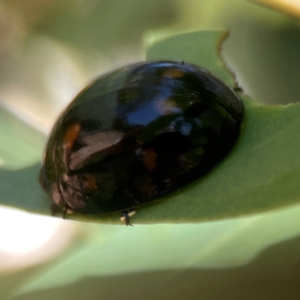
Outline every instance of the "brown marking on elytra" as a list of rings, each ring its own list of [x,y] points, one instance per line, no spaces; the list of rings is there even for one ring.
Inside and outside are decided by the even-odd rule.
[[[155,108],[160,114],[164,115],[173,114],[178,112],[178,105],[177,105],[175,100],[171,98],[163,98],[161,99],[155,103]]]
[[[81,127],[80,123],[76,122],[78,123],[71,124],[67,129],[64,136],[63,141],[63,145],[64,149],[68,151],[72,149],[75,141],[79,134],[81,129]]]
[[[157,164],[157,154],[153,148],[148,148],[143,150],[143,157],[142,161],[144,165],[148,171],[152,171],[156,168]]]
[[[179,69],[173,68],[169,68],[165,70],[164,70],[162,74],[162,77],[173,79],[181,78],[185,76],[185,72]]]
[[[89,191],[93,191],[97,190],[98,186],[97,187],[97,182],[95,178],[92,174],[86,173],[88,174],[85,174],[84,180],[84,184],[85,188]]]

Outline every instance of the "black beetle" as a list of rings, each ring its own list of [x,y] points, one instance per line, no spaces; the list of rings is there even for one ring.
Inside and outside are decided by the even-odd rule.
[[[86,214],[101,214],[122,211],[127,225],[130,225],[128,212],[141,204],[151,201],[175,190],[203,175],[225,156],[237,139],[244,113],[244,105],[234,91],[207,70],[190,64],[168,61],[136,63],[100,77],[81,92],[69,105],[54,125],[47,144],[40,176],[41,185],[53,197],[52,212],[63,211],[63,217],[70,211]]]

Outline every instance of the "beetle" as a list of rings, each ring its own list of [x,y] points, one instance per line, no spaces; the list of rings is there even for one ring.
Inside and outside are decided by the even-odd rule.
[[[40,181],[44,190],[52,196],[52,214],[62,210],[63,218],[68,213],[75,212],[85,214],[103,214],[120,211],[123,215],[126,225],[130,225],[129,212],[138,206],[168,194],[204,175],[227,154],[237,140],[244,114],[244,105],[235,92],[219,79],[207,70],[197,66],[181,62],[169,61],[156,61],[136,63],[101,76],[79,93],[57,120],[50,134],[45,151],[40,176]]]

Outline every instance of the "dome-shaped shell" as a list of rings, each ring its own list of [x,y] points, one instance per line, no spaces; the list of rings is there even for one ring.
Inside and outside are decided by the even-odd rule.
[[[159,61],[134,64],[110,73],[99,78],[82,91],[70,104],[59,118],[54,126],[49,138],[40,177],[43,186],[48,193],[52,195],[54,205],[59,209],[68,209],[86,214],[99,214],[130,209],[166,194],[200,177],[219,161],[233,146],[238,136],[244,112],[243,104],[233,90],[205,69],[190,64],[167,61]]]

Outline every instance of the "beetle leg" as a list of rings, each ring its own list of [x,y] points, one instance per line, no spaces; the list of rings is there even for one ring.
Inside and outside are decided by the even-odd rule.
[[[64,219],[68,219],[65,217],[69,214],[73,214],[74,212],[74,210],[73,210],[67,205],[66,204],[62,210],[62,218]]]
[[[54,216],[58,213],[62,211],[62,218],[65,219],[66,219],[67,214],[70,214],[74,212],[66,205],[61,209],[55,204],[53,203],[51,206],[51,215]]]
[[[65,205],[62,211],[62,218],[65,219],[66,219],[67,212],[68,208],[67,205]]]
[[[126,226],[132,226],[131,222],[130,221],[130,216],[131,218],[134,214],[135,215],[136,212],[132,210],[124,210],[126,211],[122,211],[122,215],[120,219],[121,219],[122,222],[125,222]]]
[[[236,86],[232,89],[236,92],[244,92],[242,88],[240,86]]]
[[[126,226],[132,226],[132,224],[130,222],[129,212],[127,209],[126,211],[122,211],[122,214],[121,221],[125,222]]]

